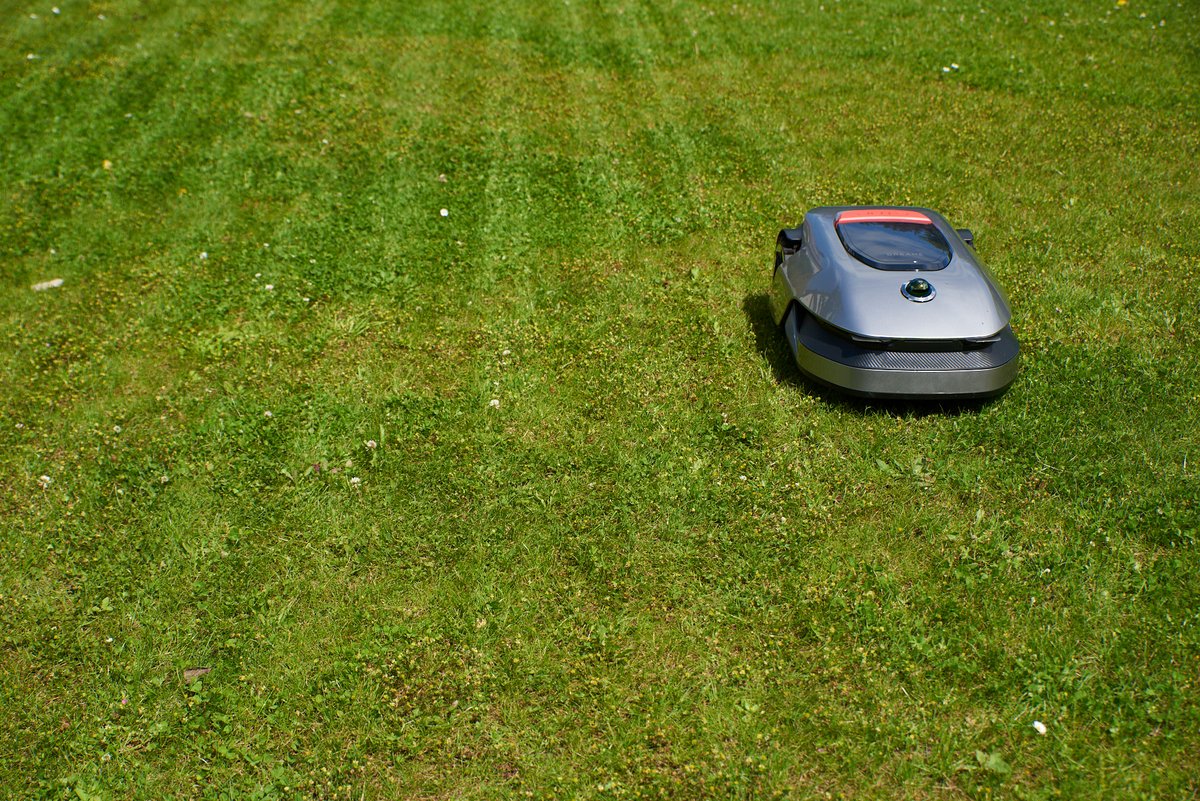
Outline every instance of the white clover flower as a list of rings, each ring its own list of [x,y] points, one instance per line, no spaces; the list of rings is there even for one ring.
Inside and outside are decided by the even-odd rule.
[[[350,483],[356,487],[361,484],[361,478],[356,476],[350,478]]]
[[[43,475],[38,478],[38,482],[41,486],[44,489],[50,485],[53,481],[48,475]]]
[[[489,407],[494,408],[499,408],[500,404],[499,399],[493,399],[489,401]]]
[[[444,217],[448,217],[449,213],[448,209],[444,208],[443,207],[440,211],[440,216]]]
[[[206,251],[202,251],[199,255],[200,260],[207,260],[208,258],[208,254]]]
[[[511,354],[511,350],[507,349],[503,350],[501,355],[504,356],[508,356]]]
[[[1035,730],[1040,735],[1045,735],[1047,732],[1047,728],[1045,724],[1040,721],[1035,720],[1032,725]]]
[[[369,449],[373,450],[377,448],[377,442],[373,440],[367,440],[364,445]]]
[[[113,428],[113,432],[118,434],[122,432],[123,428],[119,425],[114,425]]]
[[[267,284],[264,286],[264,290],[269,291],[273,291],[275,285],[271,284]]]
[[[269,410],[267,410],[263,412],[263,417],[269,419],[273,417],[273,413]]]
[[[58,15],[61,13],[59,7],[58,8],[57,6],[52,8],[52,12],[53,14]]]

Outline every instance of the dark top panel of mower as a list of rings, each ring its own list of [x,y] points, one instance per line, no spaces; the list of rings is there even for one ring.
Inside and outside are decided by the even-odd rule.
[[[952,254],[951,247],[939,230],[932,223],[888,220],[866,220],[858,221],[840,222],[836,227],[840,238],[847,251],[861,262],[879,270],[941,270],[949,264]]]

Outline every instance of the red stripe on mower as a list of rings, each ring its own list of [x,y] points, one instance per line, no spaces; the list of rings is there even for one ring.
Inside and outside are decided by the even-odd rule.
[[[932,220],[923,213],[909,210],[889,209],[863,209],[857,210],[844,211],[838,214],[834,224],[874,222],[883,222],[925,224],[932,225]]]

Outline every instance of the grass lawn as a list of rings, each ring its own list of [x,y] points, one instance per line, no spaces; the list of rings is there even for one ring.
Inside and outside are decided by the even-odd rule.
[[[1200,794],[1200,321],[1200,6],[1190,0],[1072,0],[931,4],[911,0],[370,2],[0,1],[0,796],[37,799],[412,798],[1190,798]],[[990,404],[948,407],[851,402],[801,379],[765,304],[775,233],[815,205],[855,203],[928,205],[975,232],[978,252],[1009,293],[1024,361],[1010,393]]]

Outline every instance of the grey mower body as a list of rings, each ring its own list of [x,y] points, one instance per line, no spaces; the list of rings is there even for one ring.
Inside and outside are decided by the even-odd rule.
[[[823,207],[810,210],[799,227],[779,232],[770,300],[776,323],[783,326],[799,368],[814,379],[860,396],[891,398],[981,398],[1001,394],[1016,377],[1019,347],[1009,324],[1010,312],[1005,296],[973,252],[970,231],[955,231],[943,217],[929,209],[905,207]]]

